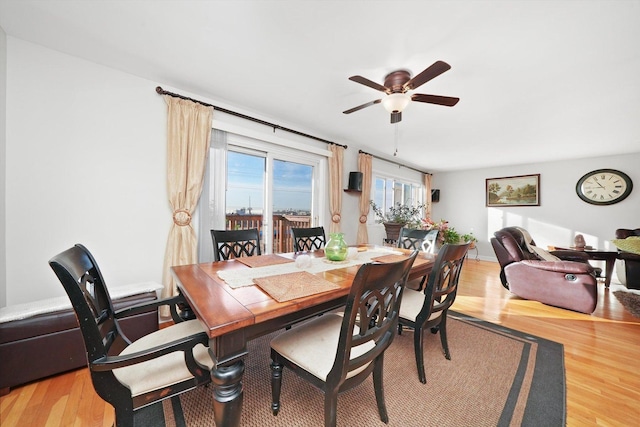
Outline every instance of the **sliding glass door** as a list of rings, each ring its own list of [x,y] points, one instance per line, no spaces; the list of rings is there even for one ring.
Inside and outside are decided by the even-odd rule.
[[[277,253],[293,251],[293,243],[290,231],[292,227],[308,227],[318,225],[322,200],[318,186],[322,167],[326,167],[326,161],[318,155],[293,150],[245,137],[229,134],[223,150],[212,149],[208,183],[210,188],[205,190],[209,195],[208,209],[200,209],[204,213],[203,224],[200,228],[202,234],[210,234],[207,229],[236,229],[259,228],[261,237],[262,253]],[[201,260],[208,261],[208,251],[206,247],[200,251]],[[200,238],[200,245],[211,245],[210,236]]]
[[[274,252],[279,253],[293,251],[293,245],[292,236],[290,231],[291,227],[307,228],[313,225],[313,221],[314,167],[310,165],[281,159],[273,158],[272,204],[273,244]]]

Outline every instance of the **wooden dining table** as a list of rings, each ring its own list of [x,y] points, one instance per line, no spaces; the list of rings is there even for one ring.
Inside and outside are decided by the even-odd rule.
[[[242,379],[244,371],[244,360],[248,353],[247,344],[250,340],[329,311],[344,306],[354,278],[360,266],[339,267],[315,275],[338,286],[332,290],[286,301],[279,302],[256,285],[237,287],[232,287],[218,276],[218,272],[249,273],[251,268],[236,259],[231,260],[171,267],[180,291],[185,297],[196,316],[202,323],[209,337],[209,352],[215,363],[211,372],[213,395],[213,407],[216,426],[221,427],[239,426],[243,399]],[[429,274],[434,263],[434,255],[421,252],[414,263],[409,279],[418,278]],[[324,258],[324,252],[320,250],[314,252],[278,254],[278,256],[294,260],[303,254],[313,258]],[[374,251],[379,247],[369,246],[360,250]],[[393,249],[407,255],[411,251],[400,249]],[[266,260],[274,255],[261,256]]]

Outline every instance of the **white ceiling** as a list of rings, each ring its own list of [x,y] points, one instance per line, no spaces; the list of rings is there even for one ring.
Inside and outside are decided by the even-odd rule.
[[[373,154],[433,172],[636,152],[640,149],[640,1],[472,1],[257,1],[122,1],[0,0],[0,25],[9,35],[149,79],[162,86],[179,88],[237,110],[342,144],[354,144]],[[453,68],[414,92],[460,97],[461,101],[453,108],[417,103],[409,104],[397,129],[380,104],[345,116],[342,111],[381,97],[381,92],[347,80],[356,73],[382,84],[387,72],[405,68],[416,74],[439,59],[449,63]],[[399,155],[393,156],[396,135]]]

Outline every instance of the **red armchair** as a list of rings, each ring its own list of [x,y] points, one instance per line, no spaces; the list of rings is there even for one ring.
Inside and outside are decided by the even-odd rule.
[[[597,284],[594,268],[589,264],[587,255],[577,251],[551,251],[549,256],[535,246],[535,242],[529,237],[527,231],[517,227],[507,227],[495,232],[491,242],[501,267],[500,277],[503,285],[513,293],[521,298],[538,301],[550,305],[585,313],[592,313],[595,309],[597,301]]]

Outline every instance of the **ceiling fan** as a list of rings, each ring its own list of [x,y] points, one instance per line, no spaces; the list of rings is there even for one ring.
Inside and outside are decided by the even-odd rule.
[[[399,70],[391,72],[385,78],[383,86],[359,75],[349,77],[349,80],[356,82],[380,91],[386,93],[386,97],[372,101],[366,103],[342,112],[345,114],[349,114],[375,104],[382,103],[386,110],[391,113],[391,124],[401,122],[403,109],[407,106],[410,101],[429,103],[434,104],[452,107],[458,103],[459,98],[435,95],[419,94],[408,95],[407,92],[415,89],[432,79],[449,70],[452,66],[442,61],[436,61],[436,62],[411,79],[411,72],[404,70]]]

